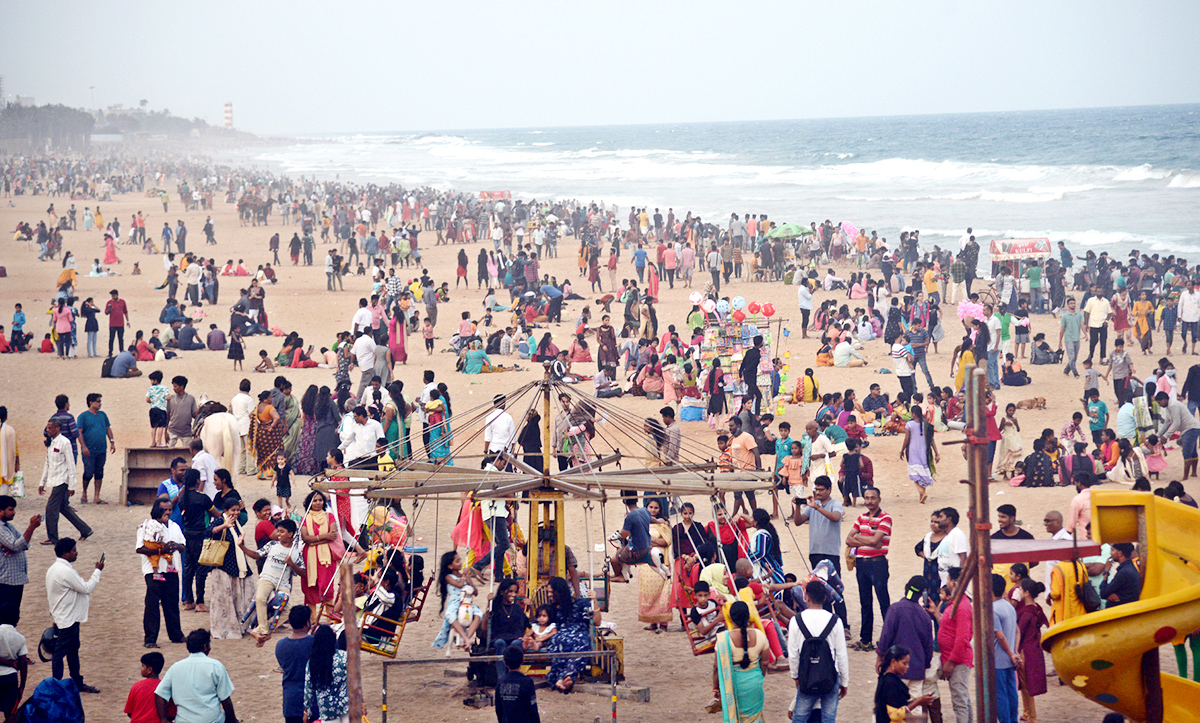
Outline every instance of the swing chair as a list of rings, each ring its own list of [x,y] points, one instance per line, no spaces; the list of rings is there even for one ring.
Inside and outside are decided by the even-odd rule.
[[[439,461],[399,459],[394,470],[349,470],[351,480],[316,477],[311,488],[342,493],[352,490],[375,502],[386,499],[449,500],[463,503],[469,537],[483,532],[472,521],[479,501],[501,499],[516,503],[527,533],[525,573],[513,572],[527,605],[547,604],[551,598],[549,582],[552,577],[568,578],[565,509],[566,501],[583,502],[588,568],[581,581],[597,591],[597,604],[607,611],[609,595],[608,576],[613,561],[606,545],[598,579],[591,536],[594,503],[599,502],[602,532],[607,533],[606,501],[618,497],[617,491],[673,499],[685,495],[714,496],[717,492],[768,490],[771,486],[770,471],[723,472],[707,446],[686,438],[681,440],[679,459],[669,462],[660,461],[654,433],[647,435],[642,418],[608,400],[600,399],[551,378],[547,362],[543,379],[524,385],[453,417],[459,435],[449,456]],[[510,450],[496,456],[464,453],[480,441],[489,414],[503,406],[521,426],[535,408],[540,411],[542,449],[536,454]],[[610,630],[592,628],[593,649],[617,649],[618,655],[593,666],[593,674],[607,674],[613,664],[623,673],[623,641]],[[369,651],[394,657],[406,624],[418,620],[429,585],[420,600],[415,596],[406,620],[396,621],[395,645]],[[555,404],[568,425],[560,440],[553,440]],[[552,470],[552,456],[569,459],[566,469]],[[638,452],[622,453],[622,445]],[[523,518],[520,503],[528,503]]]

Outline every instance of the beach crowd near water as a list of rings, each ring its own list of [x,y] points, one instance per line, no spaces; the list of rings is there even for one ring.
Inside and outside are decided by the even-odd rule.
[[[524,653],[591,651],[593,626],[614,627],[623,638],[627,681],[653,688],[651,703],[629,703],[647,721],[722,715],[725,720],[971,720],[977,646],[994,645],[1000,721],[1101,720],[1105,712],[1062,686],[1039,642],[1044,628],[1085,612],[1084,585],[1107,607],[1139,599],[1138,546],[1121,542],[1083,560],[995,566],[991,573],[996,640],[981,641],[972,633],[969,596],[949,607],[969,554],[962,451],[939,443],[962,438],[967,368],[987,369],[987,462],[1000,539],[1090,540],[1091,489],[1142,489],[1196,507],[1200,394],[1200,265],[1178,256],[1082,254],[1064,245],[1000,259],[968,228],[951,248],[926,245],[915,228],[889,241],[855,220],[776,219],[748,208],[705,219],[679,207],[513,198],[509,194],[304,179],[180,158],[38,156],[0,160],[0,224],[7,228],[0,298],[13,313],[0,338],[0,708],[59,696],[103,719],[207,721],[258,718],[345,720],[348,712],[345,641],[331,608],[352,593],[366,614],[397,621],[429,598],[423,619],[405,632],[398,657],[422,657],[449,642],[506,656],[492,678],[496,712],[466,710],[436,674],[410,671],[387,695],[391,711],[440,721],[495,714],[503,721],[582,718],[608,701],[570,693],[591,676],[583,658],[556,659],[539,688],[517,671]],[[623,453],[651,467],[682,463],[681,441],[705,447],[725,471],[764,471],[773,489],[706,500],[625,495],[617,543],[611,569],[586,569],[583,516],[568,524],[568,576],[551,580],[546,605],[531,606],[509,578],[522,564],[523,501],[484,502],[477,514],[492,527],[488,542],[465,543],[457,508],[437,517],[405,500],[379,509],[434,551],[428,558],[355,528],[349,495],[309,490],[314,475],[344,480],[356,469],[393,470],[400,460],[479,465],[464,449],[483,440],[488,465],[504,454],[541,460],[543,418],[505,409],[503,392],[544,376],[643,418],[643,448]],[[560,471],[598,460],[607,416],[600,405],[563,400],[552,423],[551,452]],[[117,505],[126,448],[175,448],[152,505]],[[730,365],[704,354],[707,330],[763,317],[777,333],[755,336]],[[1199,680],[1200,635],[1173,650],[1181,675]],[[380,706],[377,659],[363,655],[368,711]],[[343,558],[356,561],[355,591],[341,591],[335,572]],[[463,412],[498,397],[482,425]],[[607,571],[613,587],[603,612],[594,597]]]

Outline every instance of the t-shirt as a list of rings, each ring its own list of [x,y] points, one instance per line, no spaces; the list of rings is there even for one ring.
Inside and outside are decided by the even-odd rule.
[[[9,623],[0,624],[0,658],[8,660],[15,660],[22,656],[28,656],[27,640]],[[16,676],[19,672],[14,668],[0,665],[0,679],[8,675]],[[13,680],[15,685],[15,676]]]
[[[1083,320],[1083,312],[1078,310],[1074,312],[1064,310],[1061,314],[1060,319],[1060,325],[1063,330],[1063,340],[1070,342],[1077,342],[1081,340],[1081,327]]]
[[[81,438],[91,454],[107,454],[107,431],[110,425],[105,411],[93,412],[87,410],[78,415],[76,422]]]
[[[840,531],[840,518],[835,522],[819,512],[814,511],[811,505],[806,505],[801,508],[800,514],[807,519],[810,527],[809,536],[809,554],[839,555],[842,537]],[[841,514],[844,509],[841,501],[832,497],[819,506],[826,511]]]
[[[1084,370],[1084,389],[1099,389],[1099,383],[1100,375],[1098,370],[1093,368]]]
[[[894,363],[896,375],[900,377],[908,377],[913,375],[913,369],[907,359],[908,356],[915,356],[912,348],[898,341],[892,345],[891,355]]]
[[[1107,298],[1100,296],[1093,296],[1088,300],[1082,311],[1088,316],[1088,325],[1092,328],[1099,328],[1106,325],[1108,317],[1112,312],[1111,304]]]
[[[622,529],[629,532],[629,548],[635,552],[648,550],[651,545],[651,539],[649,527],[653,520],[652,516],[645,507],[639,507],[627,513]]]
[[[185,392],[182,396],[173,394],[168,397],[167,404],[169,417],[168,422],[168,432],[172,435],[180,437],[190,437],[192,433],[192,427],[197,409],[197,403],[193,396]]]
[[[124,327],[127,314],[127,307],[126,302],[122,299],[113,300],[111,298],[106,304],[105,309],[105,313],[109,315],[109,327]]]
[[[961,568],[964,564],[959,555],[970,551],[969,541],[965,533],[960,528],[955,527],[937,544],[937,548],[933,553],[933,559],[937,561],[939,576],[943,585],[949,581],[949,570],[956,567]]]
[[[540,723],[540,715],[538,711],[534,683],[529,677],[517,671],[509,671],[497,685],[495,692],[495,706],[498,723]]]
[[[1021,528],[1017,528],[1016,534],[1010,536],[1004,533],[1003,530],[998,530],[992,534],[991,539],[996,540],[1030,540],[1035,539],[1031,532]]]
[[[1088,402],[1087,409],[1090,420],[1089,429],[1094,432],[1104,429],[1107,423],[1108,415],[1107,405],[1104,401],[1098,400]]]
[[[755,453],[757,450],[757,443],[752,435],[743,432],[730,440],[729,448],[737,469],[751,470],[755,469]]]
[[[205,515],[213,506],[213,501],[205,494],[196,490],[187,490],[180,497],[180,507],[182,508],[183,526],[185,533],[197,533],[202,534],[208,530]]]
[[[130,723],[159,723],[160,719],[156,709],[155,692],[160,680],[156,678],[143,678],[132,685],[123,711],[130,717]]]
[[[646,264],[648,253],[643,249],[636,249],[633,254],[635,266],[644,267]]]
[[[275,656],[282,671],[282,712],[285,717],[304,717],[304,688],[307,665],[312,651],[313,639],[310,635],[295,640],[289,636],[279,640],[276,645]]]
[[[110,368],[109,375],[112,378],[123,378],[132,369],[136,366],[136,358],[130,351],[126,350],[116,355]]]
[[[881,531],[883,532],[882,544],[881,548],[867,547],[860,547],[856,548],[855,556],[859,558],[866,558],[885,557],[888,552],[893,521],[891,515],[881,511],[878,515],[873,517],[867,512],[859,515],[852,527],[852,531],[864,537],[871,537]]]
[[[258,580],[270,582],[277,590],[290,586],[292,571],[287,564],[289,557],[298,567],[300,563],[299,548],[295,543],[289,548],[276,541],[271,541],[257,551],[264,563]]]
[[[930,339],[929,332],[923,328],[919,330],[911,330],[905,333],[904,337],[909,343],[909,349],[915,359],[925,358],[927,346]]]
[[[167,408],[167,390],[164,384],[152,384],[147,391],[147,395],[151,408],[165,411]]]
[[[1008,644],[1009,649],[1017,653],[1017,616],[1015,608],[1005,600],[996,600],[993,604],[993,630],[1002,632]],[[1014,667],[1013,661],[1004,651],[997,639],[994,643],[994,659],[996,669],[1001,670],[1010,669]]]

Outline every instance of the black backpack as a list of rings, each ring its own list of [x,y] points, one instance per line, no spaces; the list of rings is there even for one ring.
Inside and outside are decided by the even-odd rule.
[[[1096,588],[1091,584],[1086,567],[1081,561],[1074,561],[1073,564],[1077,566],[1076,571],[1077,583],[1075,587],[1075,592],[1077,597],[1087,613],[1092,613],[1101,609],[1102,602]]]
[[[102,363],[101,378],[107,378],[111,376],[111,371],[115,358],[110,356],[104,359]]]
[[[812,636],[799,615],[794,619],[804,637],[799,654],[799,665],[797,679],[798,690],[806,695],[813,696],[824,696],[838,687],[839,679],[830,646],[826,638],[833,630],[838,621],[838,616],[830,614],[830,621],[819,636]]]

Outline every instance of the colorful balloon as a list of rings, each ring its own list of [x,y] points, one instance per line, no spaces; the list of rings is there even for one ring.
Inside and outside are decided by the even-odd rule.
[[[765,316],[770,317],[776,313],[776,309],[772,303],[767,303],[762,306],[762,312]]]
[[[740,296],[735,296],[731,301],[731,307],[736,310],[741,310],[746,308],[747,304],[746,300]]]
[[[756,301],[750,301],[746,308],[753,315],[758,314],[763,307]]]
[[[689,295],[689,299],[692,304],[699,304],[704,298],[700,291],[694,291]]]
[[[732,312],[732,318],[739,323],[744,321],[746,317],[745,313],[739,309]]]
[[[717,304],[714,300],[710,299],[705,299],[700,304],[701,308],[705,313],[710,314],[714,312],[717,308]]]
[[[719,313],[724,314],[729,312],[731,307],[730,302],[724,299],[722,299],[716,303],[716,308]]]
[[[790,350],[786,350],[784,354],[784,358],[786,359],[790,359],[791,355]]]

